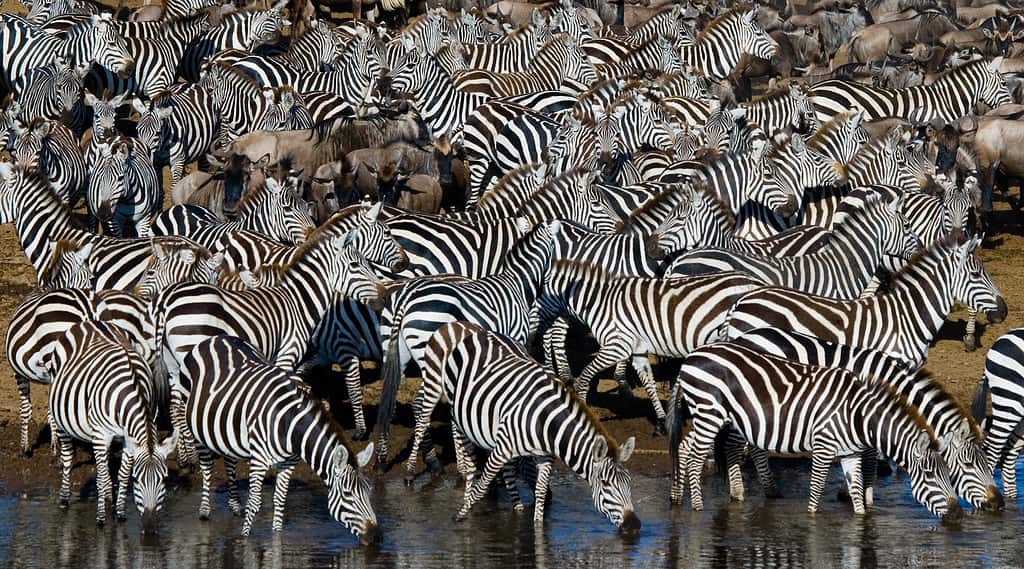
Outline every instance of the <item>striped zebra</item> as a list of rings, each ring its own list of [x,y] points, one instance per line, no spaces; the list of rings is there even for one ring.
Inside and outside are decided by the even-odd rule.
[[[1019,328],[1007,332],[994,343],[986,356],[985,367],[972,408],[976,419],[980,421],[985,418],[985,407],[990,393],[992,409],[991,416],[986,421],[984,448],[989,468],[1000,470],[1005,495],[1008,500],[1017,500],[1016,463],[1024,447],[1024,438],[1021,433],[1023,416],[1021,402],[1024,391],[1024,348],[1024,329]]]
[[[753,331],[731,341],[735,345],[754,349],[769,355],[808,365],[849,370],[866,382],[877,381],[891,386],[895,393],[906,398],[906,402],[920,413],[925,422],[934,432],[939,442],[939,451],[950,469],[951,482],[958,495],[975,507],[987,510],[1003,510],[1004,501],[995,483],[981,447],[981,433],[957,400],[932,378],[909,363],[874,350],[852,347],[774,328],[762,328]],[[864,482],[864,506],[871,507],[873,500],[874,450],[862,459]],[[742,476],[729,477],[740,486],[732,495],[742,495]]]
[[[609,204],[605,194],[593,183],[597,173],[574,169],[548,180],[519,206],[515,213],[531,225],[553,220],[564,220],[580,224],[600,233],[609,234],[613,233],[621,226],[621,221]]]
[[[311,241],[289,266],[283,268],[280,284],[272,288],[243,291],[228,291],[209,284],[180,284],[168,288],[151,303],[150,314],[156,330],[156,345],[160,351],[171,395],[171,418],[174,429],[179,433],[179,460],[185,463],[194,463],[194,452],[183,422],[182,407],[185,398],[179,375],[183,359],[196,344],[204,339],[221,334],[237,336],[253,344],[269,361],[286,370],[295,369],[305,351],[313,332],[335,295],[340,294],[374,305],[382,304],[383,288],[371,271],[365,258],[350,246],[352,234],[344,237]]]
[[[200,519],[207,520],[210,515],[210,488],[214,455],[223,456],[229,480],[229,505],[236,515],[240,512],[235,471],[238,460],[249,460],[250,490],[241,534],[248,537],[261,504],[263,483],[269,468],[277,471],[274,496],[273,531],[283,530],[284,507],[291,475],[298,461],[305,461],[328,487],[328,507],[332,516],[366,544],[379,543],[381,535],[370,500],[370,481],[360,472],[373,455],[373,443],[355,457],[345,444],[340,428],[320,401],[312,398],[301,379],[267,362],[257,349],[238,337],[218,336],[198,343],[184,358],[182,372],[183,387],[189,392],[186,412],[187,424],[197,443],[202,481],[202,491],[199,512]],[[226,414],[236,418],[228,423],[220,420]]]
[[[751,103],[744,103],[739,107],[745,109],[744,117],[747,122],[754,125],[767,134],[773,134],[777,131],[790,128],[798,132],[814,132],[819,124],[807,88],[796,82],[790,84],[788,90],[766,95]]]
[[[677,4],[659,11],[642,24],[628,29],[623,39],[628,43],[635,45],[639,45],[645,42],[658,37],[664,37],[674,40],[675,45],[680,46],[693,43],[694,39],[692,31],[682,20],[682,6]]]
[[[183,282],[214,283],[217,277],[224,258],[223,253],[211,254],[209,250],[184,237],[171,238],[163,237],[152,241],[152,254],[142,278],[132,292],[144,300],[152,300],[162,291],[172,285]]]
[[[770,60],[778,51],[778,45],[758,23],[756,9],[735,8],[724,13],[705,26],[690,45],[681,45],[681,58],[684,63],[689,64],[703,71],[705,75],[715,81],[731,76],[738,67],[742,57],[746,55]]]
[[[530,61],[539,50],[553,39],[552,29],[548,20],[538,9],[534,7],[530,23],[511,32],[500,43],[468,44],[464,46],[467,66],[472,69],[481,69],[496,73],[505,73],[525,71]]]
[[[95,276],[94,287],[98,290],[133,290],[143,276],[153,251],[149,239],[119,239],[101,236],[80,228],[67,205],[50,188],[49,181],[37,173],[20,166],[12,166],[8,163],[0,163],[0,223],[13,223],[20,246],[37,272],[45,266],[48,258],[48,241],[66,239],[94,245],[90,260],[90,269]]]
[[[866,120],[875,120],[889,117],[898,117],[917,124],[922,124],[938,118],[948,122],[957,121],[963,116],[973,114],[976,102],[982,101],[992,108],[1011,102],[1010,94],[999,72],[1002,61],[1001,57],[991,60],[980,60],[967,63],[945,72],[931,84],[901,89],[886,89],[844,80],[828,80],[815,84],[811,90],[811,98],[817,110],[819,120],[823,123],[836,114],[850,110],[863,110]]]
[[[688,355],[676,379],[674,398],[678,404],[686,403],[694,420],[686,440],[681,440],[682,409],[673,409],[673,443],[669,445],[673,455],[673,503],[681,501],[684,475],[689,483],[693,510],[703,510],[701,471],[718,433],[727,426],[739,432],[752,446],[771,452],[786,454],[811,453],[812,471],[808,512],[816,513],[831,464],[839,456],[857,511],[862,511],[858,453],[874,448],[892,458],[910,474],[912,495],[933,514],[948,522],[959,523],[963,513],[950,481],[948,467],[936,448],[935,432],[921,421],[920,415],[886,385],[876,382],[863,383],[846,370],[802,365],[726,342],[699,349]]]
[[[88,260],[94,245],[90,243],[81,243],[71,240],[59,240],[49,243],[50,252],[48,264],[37,275],[37,290],[50,290],[62,288],[91,288],[94,277],[88,266]]]
[[[776,327],[844,344],[883,351],[918,364],[925,362],[928,350],[956,300],[986,313],[991,322],[1001,322],[1006,316],[1006,304],[975,251],[980,242],[977,237],[962,243],[962,235],[954,233],[930,246],[893,277],[887,290],[870,297],[856,300],[838,300],[781,288],[766,288],[737,301],[731,309],[722,331],[727,338],[735,338],[755,328]]]
[[[837,299],[855,299],[859,297],[882,261],[883,254],[911,257],[920,245],[901,212],[899,202],[888,203],[877,197],[868,200],[863,206],[843,215],[826,244],[816,252],[808,255],[781,258],[741,253],[733,250],[708,248],[684,253],[673,261],[666,269],[666,274],[676,276],[703,274],[710,272],[737,271],[751,276],[764,284],[790,288],[810,294],[825,295]]]
[[[262,130],[272,131],[306,129],[312,128],[312,118],[300,96],[290,87],[263,88],[243,72],[227,65],[214,62],[205,68],[201,84],[208,89],[218,115],[220,128],[218,146],[224,146],[246,133]]]
[[[117,137],[109,145],[101,144],[99,157],[92,170],[86,194],[86,202],[90,215],[101,222],[108,234],[117,237],[132,235],[143,236],[149,234],[149,225],[156,214],[161,211],[163,203],[162,180],[154,168],[149,155],[149,149],[135,139],[124,137]]]
[[[266,69],[271,73],[286,71],[293,71],[303,73],[316,73],[332,68],[343,59],[343,52],[361,39],[369,36],[365,28],[359,28],[354,39],[346,45],[339,35],[333,32],[330,26],[312,18],[306,31],[300,36],[292,40],[287,51],[282,54],[255,58],[264,60],[267,65]],[[218,52],[215,57],[222,61],[235,55],[249,54],[245,50],[229,49]],[[274,85],[287,84],[279,82],[267,82]],[[225,62],[235,64],[236,60]]]
[[[110,145],[121,134],[117,125],[117,113],[121,105],[126,102],[127,95],[123,94],[100,98],[87,91],[84,95],[84,101],[85,105],[92,108],[92,128],[90,140],[83,148],[83,155],[89,170],[90,174],[101,158],[101,146]]]
[[[182,235],[215,252],[222,238],[232,231],[241,230],[254,232],[279,242],[297,245],[302,244],[308,235],[316,226],[310,214],[308,205],[290,188],[285,187],[275,179],[268,177],[262,187],[250,189],[237,204],[237,220],[228,222],[221,221],[212,212],[200,206],[186,205],[173,206],[156,217],[152,227],[154,235]]]
[[[118,474],[115,513],[119,520],[125,520],[128,482],[131,477],[134,499],[140,514],[144,531],[155,531],[156,514],[162,507],[166,491],[164,481],[167,475],[166,457],[174,448],[173,437],[161,442],[157,440],[155,421],[150,410],[153,395],[149,381],[150,372],[147,364],[119,329],[101,322],[85,321],[71,326],[52,352],[41,361],[53,379],[49,397],[49,415],[60,450],[61,474],[60,505],[66,509],[70,502],[70,474],[74,457],[73,439],[91,444],[95,458],[98,501],[96,521],[102,526],[106,519],[106,503],[115,499],[109,469],[109,453],[113,439],[124,439],[124,449]]]
[[[672,143],[671,132],[669,131],[667,118],[661,106],[647,97],[638,95],[620,98],[604,109],[593,108],[595,128],[600,146],[600,163],[607,165],[617,164],[643,149],[660,149],[670,147]],[[637,178],[633,183],[641,181]]]
[[[281,29],[289,24],[282,17],[279,8],[275,7],[268,10],[239,10],[226,15],[219,24],[193,39],[186,49],[177,67],[177,75],[188,82],[198,82],[200,78],[203,62],[220,51],[228,49],[240,49],[252,52],[260,46],[274,42],[279,38]]]
[[[580,48],[570,39],[556,38],[549,42],[531,58],[525,71],[501,73],[477,69],[464,71],[454,76],[454,87],[460,91],[485,93],[493,97],[503,97],[533,93],[541,91],[558,90],[574,93],[582,92],[590,87],[597,79],[594,68]]]
[[[683,71],[684,67],[678,51],[673,44],[672,39],[663,36],[659,36],[631,49],[620,58],[610,61],[600,61],[601,55],[595,56],[595,44],[602,44],[611,40],[601,39],[583,42],[584,51],[591,56],[590,61],[596,65],[596,72],[600,78],[628,77],[653,71],[660,73],[679,73]]]
[[[21,17],[3,14],[0,18],[0,95],[5,94],[16,81],[34,69],[49,64],[57,55],[66,58],[71,65],[94,63],[125,76],[132,74],[134,63],[127,51],[124,40],[111,22],[109,14],[93,15],[72,27],[59,37],[35,28]]]
[[[85,195],[89,177],[88,167],[74,133],[60,122],[41,119],[36,119],[23,127],[15,125],[16,136],[10,149],[15,162],[37,170],[45,176],[56,193],[62,200],[73,206]]]
[[[651,401],[657,420],[655,434],[664,433],[665,413],[659,399],[648,356],[682,357],[692,350],[716,339],[729,307],[743,295],[762,286],[756,280],[736,273],[665,279],[617,276],[598,266],[558,260],[553,264],[540,303],[540,330],[557,315],[564,312],[587,326],[602,348],[577,377],[576,391],[584,400],[590,389],[590,383],[597,373],[630,358]]]
[[[172,187],[182,179],[186,165],[204,157],[207,152],[213,149],[220,131],[220,119],[212,90],[200,84],[186,84],[172,89],[169,93],[157,97],[148,103],[133,103],[139,115],[137,126],[137,138],[148,146],[153,154],[154,165],[169,165]]]
[[[444,396],[452,405],[452,427],[459,470],[468,481],[463,505],[455,517],[456,521],[464,520],[472,507],[486,492],[491,483],[505,465],[520,457],[533,457],[537,462],[538,473],[535,489],[534,523],[542,525],[549,479],[554,458],[560,460],[590,485],[595,508],[624,533],[637,533],[642,525],[635,513],[630,488],[630,477],[624,466],[632,454],[635,442],[632,436],[619,446],[580,400],[539,365],[515,341],[469,322],[453,322],[440,327],[426,345],[424,379],[416,399],[416,436],[407,468],[412,472],[432,411]],[[481,475],[477,479],[473,448],[490,450]]]
[[[404,287],[393,295],[381,316],[380,331],[385,358],[381,375],[384,382],[378,416],[379,442],[377,448],[377,463],[383,465],[387,460],[389,430],[403,373],[411,360],[421,371],[425,369],[425,347],[431,335],[444,323],[462,320],[473,322],[524,344],[533,329],[531,315],[534,302],[539,295],[552,262],[553,238],[560,230],[560,221],[538,224],[518,242],[505,257],[500,269],[491,275],[468,281],[424,279]]]
[[[68,15],[88,16],[98,13],[99,4],[80,0],[37,0],[32,2],[26,17],[29,22],[36,26],[42,27],[50,20]]]
[[[71,117],[69,124],[78,124],[82,118],[81,99],[83,80],[91,68],[88,63],[71,64],[65,57],[57,56],[51,63],[31,70],[14,82],[12,86],[12,102],[17,102],[20,111],[14,114],[24,123],[28,123],[37,118],[53,120],[60,120],[67,116]]]

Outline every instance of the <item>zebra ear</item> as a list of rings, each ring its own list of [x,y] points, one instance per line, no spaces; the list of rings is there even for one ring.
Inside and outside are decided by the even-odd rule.
[[[548,229],[549,233],[553,236],[561,232],[562,228],[562,222],[559,220],[554,220],[549,222],[548,223]]]
[[[858,110],[853,113],[850,119],[850,124],[852,128],[856,128],[860,126],[864,118],[864,114],[863,110]]]
[[[79,249],[75,256],[78,262],[84,264],[89,257],[94,247],[94,243],[88,242]]]
[[[608,452],[608,446],[605,437],[601,435],[597,435],[593,444],[593,449],[592,460],[596,462],[607,458]]]
[[[268,177],[265,181],[265,186],[266,190],[272,194],[276,195],[282,193],[282,186],[276,179],[272,177]]]
[[[132,100],[132,106],[135,111],[141,115],[142,115],[149,111],[147,106],[140,98],[136,98]]]
[[[377,202],[366,212],[365,217],[365,221],[369,224],[376,223],[382,210],[383,202]]]
[[[914,444],[912,450],[912,456],[915,458],[923,457],[925,453],[927,453],[932,442],[931,438],[927,432],[921,432]]]
[[[747,109],[744,107],[737,107],[729,111],[734,121],[735,120],[743,119],[746,115]]]
[[[999,56],[989,62],[988,66],[988,70],[992,73],[998,73],[1001,67],[1004,60],[1004,56]]]
[[[374,447],[374,443],[371,441],[362,451],[357,454],[356,460],[358,469],[364,468],[368,464],[371,459],[373,455]]]
[[[349,452],[344,444],[339,444],[333,454],[333,465],[336,473],[342,471],[348,467],[348,462]]]
[[[274,89],[270,87],[264,87],[262,90],[262,94],[264,98],[267,102],[273,103],[275,95],[274,93]]]
[[[116,96],[109,100],[109,104],[115,109],[121,106],[127,96],[126,92]]]
[[[248,270],[243,270],[238,273],[239,280],[248,288],[252,289],[259,288],[259,279],[254,275],[252,271]]]
[[[94,106],[99,100],[93,93],[86,91],[84,96],[85,102],[87,106]]]
[[[631,436],[619,447],[618,460],[619,463],[625,463],[629,459],[633,452],[635,447],[635,438]]]
[[[525,217],[517,217],[515,221],[518,229],[524,234],[528,233],[532,228],[532,223]]]

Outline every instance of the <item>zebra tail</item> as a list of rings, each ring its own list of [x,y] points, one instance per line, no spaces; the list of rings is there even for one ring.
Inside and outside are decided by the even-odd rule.
[[[978,385],[975,396],[971,404],[971,412],[975,421],[983,432],[987,430],[986,420],[987,402],[990,389],[988,376],[986,372],[982,377]]]
[[[391,332],[387,350],[385,354],[381,375],[382,383],[382,390],[377,422],[378,433],[382,434],[387,432],[394,415],[397,404],[397,397],[403,371],[400,359],[399,345],[401,341],[402,320],[405,314],[405,302],[400,302],[395,304],[391,326]]]

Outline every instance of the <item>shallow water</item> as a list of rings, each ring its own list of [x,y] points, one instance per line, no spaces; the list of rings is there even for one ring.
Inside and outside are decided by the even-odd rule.
[[[272,485],[265,486],[264,505],[250,539],[240,538],[241,520],[230,515],[223,490],[215,494],[213,519],[205,523],[197,520],[198,492],[193,489],[172,491],[157,536],[140,537],[137,515],[132,511],[128,522],[96,528],[94,498],[77,500],[66,513],[58,509],[55,496],[0,497],[0,567],[172,567],[176,568],[237,567],[445,567],[687,567],[1003,567],[1024,566],[1024,546],[1020,538],[1024,517],[1015,503],[1001,514],[969,514],[960,528],[945,528],[912,500],[906,479],[882,478],[873,513],[854,517],[848,505],[834,501],[840,475],[834,470],[821,511],[813,516],[806,513],[807,463],[776,461],[774,465],[786,499],[767,501],[759,495],[756,481],[748,480],[748,501],[730,504],[724,484],[717,477],[704,480],[706,511],[694,512],[687,507],[668,507],[668,477],[634,477],[633,501],[644,525],[638,538],[624,539],[592,506],[586,484],[562,472],[554,477],[545,531],[535,534],[529,513],[514,514],[505,500],[484,499],[461,525],[450,521],[462,497],[453,477],[421,481],[411,490],[399,480],[378,480],[375,492],[375,506],[385,539],[380,549],[359,547],[354,537],[328,517],[323,487],[295,482],[289,494],[285,530],[277,535],[269,529]]]

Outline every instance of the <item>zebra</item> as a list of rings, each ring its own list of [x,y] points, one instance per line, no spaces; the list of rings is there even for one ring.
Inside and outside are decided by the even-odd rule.
[[[343,52],[361,39],[370,36],[364,28],[359,28],[354,39],[346,46],[340,37],[331,30],[330,26],[312,18],[307,29],[299,38],[293,40],[288,50],[284,53],[267,57],[253,56],[267,64],[266,69],[272,73],[288,72],[313,73],[320,72],[331,68],[344,59]],[[239,61],[248,57],[248,52],[237,49],[220,50],[215,57],[219,60],[245,54]],[[287,84],[280,82],[282,78],[278,75],[278,80],[264,83],[276,85]],[[233,65],[238,61],[225,61]]]
[[[196,343],[208,337],[224,334],[233,335],[246,339],[279,367],[290,370],[296,367],[305,351],[311,335],[337,292],[378,308],[382,303],[383,288],[371,271],[365,258],[350,246],[353,238],[351,233],[343,237],[311,241],[282,272],[280,284],[272,288],[243,291],[230,291],[202,283],[178,284],[163,291],[150,305],[150,315],[156,331],[156,343],[167,377],[171,397],[171,420],[175,431],[179,433],[179,460],[185,463],[194,463],[194,451],[187,437],[182,412],[185,394],[180,383],[180,371],[183,359]]]
[[[814,108],[809,97],[808,90],[798,83],[790,83],[788,90],[766,95],[754,102],[741,104],[740,108],[746,109],[744,117],[747,122],[759,128],[765,133],[774,134],[776,131],[791,128],[798,132],[813,133],[819,125]]]
[[[139,115],[136,137],[151,149],[154,165],[169,165],[172,187],[182,179],[186,165],[201,158],[214,147],[220,130],[220,119],[212,90],[200,84],[187,84],[173,89],[168,93],[157,97],[148,103],[133,103]]]
[[[47,24],[49,20],[68,15],[75,15],[88,16],[98,13],[99,5],[87,1],[69,0],[50,0],[46,1],[33,1],[26,17],[32,25],[41,27]]]
[[[88,168],[74,133],[60,122],[41,119],[36,119],[23,127],[15,125],[16,136],[10,150],[15,162],[36,169],[47,178],[52,188],[62,200],[73,206],[84,195],[88,185]]]
[[[91,443],[95,457],[98,503],[96,521],[102,526],[106,519],[106,502],[114,498],[109,470],[109,453],[111,442],[118,438],[124,440],[124,450],[118,475],[115,512],[118,519],[126,519],[127,484],[130,475],[133,485],[133,495],[141,517],[144,531],[149,532],[155,529],[156,514],[162,507],[165,495],[166,459],[174,446],[174,438],[158,442],[155,423],[150,408],[153,394],[149,388],[149,367],[120,330],[101,322],[85,321],[71,326],[50,353],[40,362],[53,378],[49,396],[49,415],[60,450],[61,474],[60,505],[66,509],[70,501],[70,473],[74,457],[73,439]]]
[[[535,7],[528,24],[509,33],[501,43],[464,44],[466,64],[470,69],[481,69],[497,73],[505,73],[525,71],[530,61],[539,50],[553,39],[552,29],[548,19]]]
[[[163,200],[162,182],[151,162],[148,149],[134,138],[117,137],[108,145],[100,144],[99,157],[93,168],[86,194],[86,203],[91,216],[103,223],[108,234],[118,237],[130,234],[129,228],[134,230],[135,235],[142,236],[148,233],[151,220],[162,208]]]
[[[748,55],[770,60],[778,51],[778,45],[758,23],[756,9],[735,8],[724,13],[708,24],[704,28],[696,37],[691,45],[684,45],[680,48],[682,61],[703,71],[706,76],[715,81],[731,76],[738,66],[742,57]]]
[[[660,105],[645,96],[636,95],[621,98],[604,109],[593,108],[595,127],[600,145],[600,163],[609,166],[619,164],[633,154],[647,148],[661,149],[671,146],[672,140],[665,114]]]
[[[277,180],[268,177],[262,187],[251,189],[239,200],[237,207],[237,220],[230,222],[222,222],[210,211],[200,206],[184,205],[173,206],[157,216],[153,223],[153,234],[158,235],[183,235],[212,251],[217,250],[217,245],[226,234],[236,230],[252,231],[279,242],[299,245],[303,243],[309,233],[316,227],[310,214],[308,206],[292,189],[283,187]]]
[[[94,287],[98,290],[133,290],[143,276],[153,251],[149,239],[117,239],[98,235],[78,227],[69,208],[50,188],[49,181],[38,173],[21,166],[13,166],[9,163],[0,163],[0,222],[13,224],[20,246],[37,272],[45,266],[48,254],[47,245],[49,240],[69,239],[94,245],[89,261],[91,270],[95,276]]]
[[[463,520],[505,465],[518,457],[535,457],[538,469],[535,496],[534,524],[542,525],[549,479],[554,458],[561,460],[590,485],[595,508],[624,533],[637,533],[642,525],[634,510],[630,488],[630,477],[624,465],[631,456],[635,445],[633,436],[619,446],[576,396],[541,367],[513,340],[469,322],[452,322],[441,326],[430,338],[425,350],[426,364],[423,383],[417,393],[415,438],[407,469],[413,470],[431,413],[443,395],[452,405],[452,427],[459,470],[467,480],[464,502],[455,517],[456,521]],[[471,449],[479,447],[491,451],[478,479]],[[480,398],[470,393],[489,394]]]
[[[999,72],[1003,57],[993,59],[969,62],[944,73],[931,84],[901,89],[885,89],[843,80],[827,80],[814,85],[810,93],[820,121],[825,122],[834,115],[849,110],[863,110],[868,121],[895,116],[921,125],[938,118],[948,122],[958,121],[963,116],[972,114],[976,103],[982,101],[992,108],[1011,102],[1010,94]]]
[[[910,474],[912,494],[928,511],[950,523],[958,523],[964,515],[950,481],[948,466],[935,448],[935,432],[921,421],[919,414],[882,382],[860,382],[854,374],[841,369],[802,365],[729,343],[720,343],[698,349],[687,356],[676,380],[673,397],[677,406],[686,403],[694,420],[686,440],[681,440],[682,410],[673,407],[672,433],[673,475],[672,502],[681,502],[684,473],[690,485],[692,509],[703,510],[700,471],[719,431],[727,425],[736,430],[753,446],[767,451],[788,454],[811,453],[812,473],[808,512],[816,513],[831,462],[840,457],[857,513],[863,511],[858,455],[849,454],[874,448],[891,457]]]
[[[184,237],[174,238],[165,237],[158,240],[154,239],[152,243],[153,254],[148,263],[146,271],[134,290],[134,294],[147,301],[152,300],[162,291],[172,285],[182,282],[215,283],[225,256],[220,252],[213,254],[206,248]]]
[[[732,344],[757,350],[763,353],[803,364],[848,370],[856,374],[865,382],[878,381],[891,386],[896,394],[906,397],[907,404],[918,410],[925,422],[934,432],[940,444],[939,451],[949,467],[953,486],[957,493],[975,507],[987,510],[1002,510],[1005,502],[995,483],[981,447],[981,434],[960,405],[938,382],[909,363],[874,350],[852,347],[774,328],[758,329],[732,340]],[[872,450],[862,461],[864,479],[864,505],[871,507],[873,500],[872,482],[875,456]],[[741,487],[730,493],[742,496],[742,477],[729,477]]]
[[[1017,500],[1016,463],[1024,446],[1024,440],[1021,435],[1021,395],[1024,384],[1024,370],[1021,365],[1024,360],[1021,347],[1024,343],[1024,329],[1019,328],[1007,332],[994,343],[986,356],[984,373],[980,381],[972,407],[974,417],[979,421],[986,420],[984,448],[989,468],[1000,470],[1005,497],[1010,500]],[[991,393],[992,415],[985,420],[986,402]]]
[[[177,68],[177,75],[188,82],[199,82],[204,61],[220,51],[227,49],[241,49],[252,52],[262,45],[271,43],[277,40],[283,27],[287,26],[288,22],[282,18],[279,7],[274,7],[268,10],[241,10],[225,15],[219,25],[211,28],[191,41],[181,58]]]
[[[23,123],[28,123],[37,118],[56,120],[62,120],[66,115],[70,117],[69,124],[78,125],[82,118],[81,99],[84,79],[91,67],[86,63],[71,64],[67,58],[58,55],[51,63],[31,70],[12,84],[12,100],[17,102],[20,110],[15,114]]]
[[[313,128],[312,119],[301,98],[291,87],[263,88],[242,71],[214,61],[205,68],[201,83],[208,88],[219,117],[219,146],[225,146],[243,134],[260,130],[272,131],[306,129]]]
[[[85,105],[92,108],[92,132],[88,143],[82,150],[84,158],[88,166],[90,174],[101,158],[101,145],[110,145],[121,134],[117,126],[117,113],[121,105],[126,102],[127,94],[121,94],[101,99],[86,90],[84,97]]]
[[[467,70],[454,76],[454,87],[462,91],[487,93],[493,97],[502,97],[534,93],[539,91],[558,90],[573,93],[577,93],[589,88],[597,79],[595,70],[579,47],[570,39],[557,38],[545,45],[530,61],[526,71],[506,73],[498,73],[482,70]]]
[[[665,412],[660,403],[648,356],[681,357],[693,349],[716,339],[727,310],[741,296],[762,286],[755,279],[734,273],[665,279],[618,276],[599,266],[559,260],[553,264],[539,303],[539,330],[543,330],[553,317],[564,312],[587,326],[602,348],[577,377],[576,391],[584,400],[590,389],[590,382],[597,373],[630,358],[651,401],[657,420],[654,434],[664,434]],[[545,337],[545,345],[551,345]]]
[[[59,240],[49,243],[50,251],[49,262],[37,276],[37,290],[50,290],[62,288],[83,288],[88,289],[92,288],[93,275],[88,265],[88,261],[93,249],[93,243],[81,243],[71,240]]]
[[[600,54],[600,50],[597,45],[606,43],[609,39],[590,40],[583,43],[584,50],[590,57],[590,61],[595,64],[598,76],[602,78],[624,77],[652,71],[663,73],[680,73],[684,69],[679,53],[674,46],[672,39],[663,36],[659,36],[631,49],[620,57],[610,61],[601,61],[604,54]]]
[[[901,271],[893,276],[888,290],[873,296],[856,300],[836,300],[780,288],[766,288],[737,301],[730,311],[722,330],[724,337],[733,338],[758,327],[776,327],[844,344],[883,351],[920,365],[925,361],[928,349],[956,300],[985,312],[991,322],[1000,322],[1006,317],[1006,304],[975,251],[981,240],[976,237],[964,242],[961,234],[955,232],[931,245],[912,259]]]
[[[863,206],[843,215],[844,219],[837,223],[826,244],[816,252],[808,255],[780,258],[741,253],[733,250],[708,248],[687,252],[676,258],[666,269],[666,274],[676,276],[701,274],[720,271],[737,271],[750,275],[763,283],[797,290],[810,294],[825,295],[837,299],[854,299],[859,297],[882,261],[883,254],[891,254],[909,258],[919,247],[919,242],[900,211],[900,203],[887,203],[878,197],[871,197]]]
[[[385,358],[381,375],[384,382],[378,416],[379,442],[377,448],[377,463],[386,464],[388,448],[388,433],[403,372],[410,361],[414,361],[421,371],[425,369],[425,347],[429,338],[442,324],[459,320],[471,321],[525,344],[530,333],[532,307],[539,294],[551,265],[554,235],[559,234],[560,221],[538,224],[518,242],[506,256],[501,268],[493,274],[470,281],[457,281],[425,279],[404,287],[393,296],[381,316],[380,331]]]
[[[250,491],[242,531],[243,536],[249,535],[261,503],[263,482],[269,468],[277,471],[274,497],[273,531],[282,531],[285,501],[293,468],[302,459],[328,485],[328,505],[331,515],[366,544],[379,543],[381,535],[370,500],[370,481],[360,472],[373,455],[373,443],[353,458],[343,440],[341,430],[323,404],[310,396],[301,379],[267,362],[255,347],[236,337],[217,336],[198,343],[183,359],[182,382],[189,395],[186,410],[187,424],[197,443],[202,482],[199,518],[206,521],[210,515],[210,487],[214,454],[223,456],[229,480],[229,504],[235,515],[240,512],[235,471],[238,460],[249,460]],[[219,420],[226,413],[236,418],[227,423]]]
[[[5,14],[0,19],[0,88],[9,90],[14,83],[33,69],[49,64],[55,56],[65,57],[72,66],[87,63],[96,63],[116,73],[127,76],[132,73],[134,63],[127,51],[124,41],[112,23],[109,14],[93,15],[72,27],[59,37],[35,28],[21,17]]]

